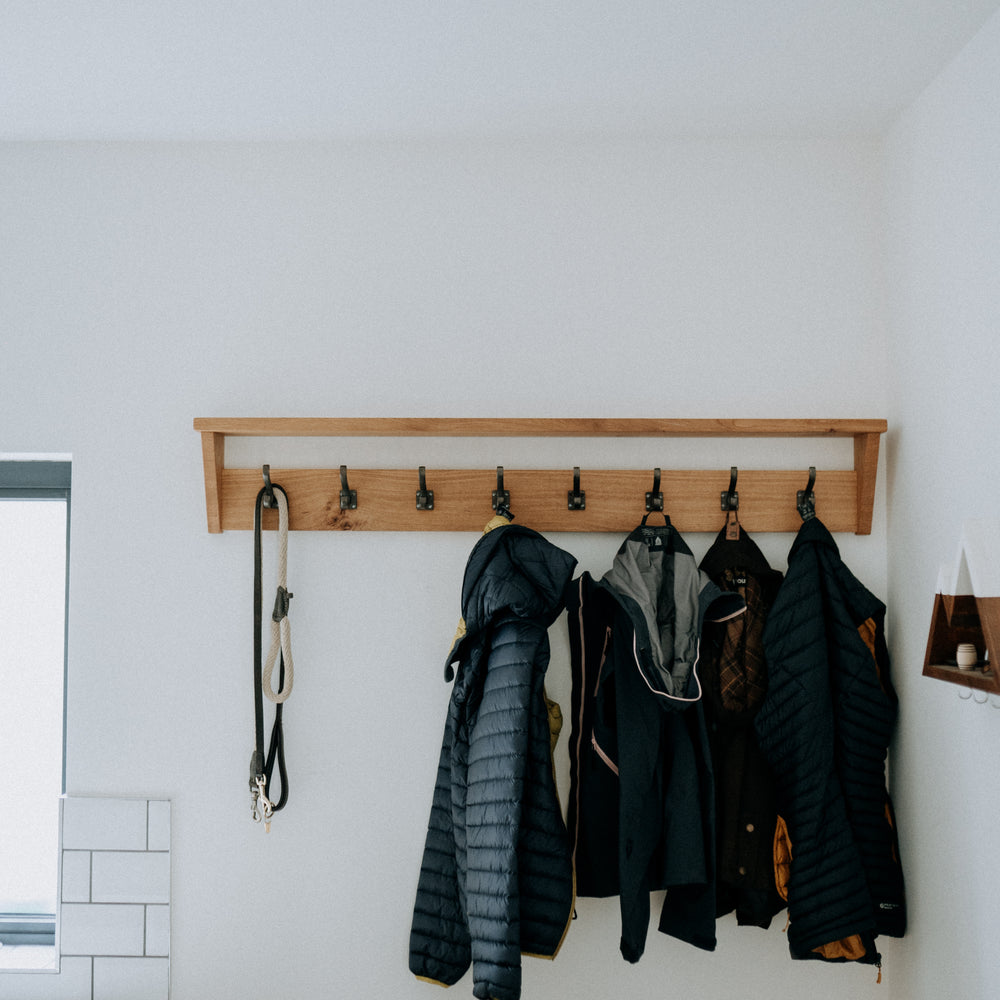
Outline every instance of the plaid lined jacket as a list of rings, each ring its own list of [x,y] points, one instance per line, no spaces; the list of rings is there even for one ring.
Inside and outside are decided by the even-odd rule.
[[[782,574],[770,567],[762,552],[741,527],[738,539],[727,540],[724,527],[699,566],[722,590],[739,592],[746,602],[746,614],[721,623],[706,622],[703,635],[701,664],[705,709],[715,784],[717,883],[717,916],[735,911],[739,924],[768,928],[774,914],[785,906],[775,884],[773,845],[777,819],[773,774],[759,747],[753,722],[766,694],[768,678],[763,639],[765,622],[782,580]]]

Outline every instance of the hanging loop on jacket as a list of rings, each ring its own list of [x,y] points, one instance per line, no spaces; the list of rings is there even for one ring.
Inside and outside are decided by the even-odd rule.
[[[671,521],[669,515],[662,511],[656,511],[656,513],[660,513],[664,519],[664,524],[662,527],[671,527]],[[646,512],[648,513],[642,517],[641,526],[645,527],[650,513],[654,512]],[[651,529],[654,526],[650,525]]]

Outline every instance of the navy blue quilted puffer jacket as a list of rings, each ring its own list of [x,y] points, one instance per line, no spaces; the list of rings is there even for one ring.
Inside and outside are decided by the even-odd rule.
[[[457,670],[445,728],[410,937],[410,969],[417,977],[450,986],[473,965],[474,997],[517,1000],[521,986],[521,953],[554,958],[571,920],[574,901],[573,875],[567,835],[556,793],[552,764],[549,719],[543,684],[549,657],[547,629],[563,608],[563,594],[577,560],[530,529],[502,522],[479,540],[469,558],[461,598],[466,632],[458,637],[446,663],[446,680]]]

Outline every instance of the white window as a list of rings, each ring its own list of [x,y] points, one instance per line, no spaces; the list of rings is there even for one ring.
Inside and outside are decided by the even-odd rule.
[[[64,789],[64,736],[70,482],[70,463],[65,461],[0,460],[0,759],[4,765],[2,835],[0,839],[0,944],[51,944],[54,937],[58,887],[59,799]]]

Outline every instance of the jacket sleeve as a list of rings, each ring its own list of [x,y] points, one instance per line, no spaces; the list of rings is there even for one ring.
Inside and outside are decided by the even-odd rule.
[[[521,983],[518,845],[528,746],[530,693],[534,654],[544,633],[535,625],[525,621],[499,623],[494,633],[481,702],[470,736],[467,803],[467,913],[471,939],[475,997],[499,1000],[519,1000]]]
[[[418,978],[448,986],[457,982],[469,967],[471,959],[469,933],[461,905],[455,828],[451,799],[453,740],[454,726],[448,725],[441,752],[417,889],[409,943],[409,968]],[[451,706],[449,723],[454,723],[455,708]]]

